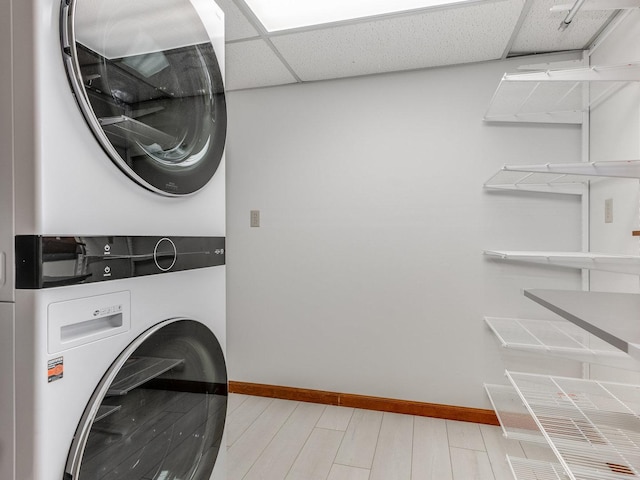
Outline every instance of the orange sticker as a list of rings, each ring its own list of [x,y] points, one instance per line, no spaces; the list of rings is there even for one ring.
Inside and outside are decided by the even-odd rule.
[[[63,378],[64,366],[63,357],[59,357],[48,361],[47,375],[49,383]]]

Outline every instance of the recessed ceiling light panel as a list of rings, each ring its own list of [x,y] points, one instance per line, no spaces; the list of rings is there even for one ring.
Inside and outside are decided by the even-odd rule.
[[[335,22],[424,8],[473,2],[479,0],[303,0],[244,0],[269,32],[278,31]]]

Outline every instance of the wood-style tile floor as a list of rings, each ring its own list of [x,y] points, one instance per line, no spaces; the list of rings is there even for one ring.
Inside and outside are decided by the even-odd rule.
[[[493,480],[514,480],[505,458],[507,454],[522,457],[546,458],[549,454],[543,447],[506,440],[499,427],[445,420],[243,395],[230,394],[227,427],[227,480]]]

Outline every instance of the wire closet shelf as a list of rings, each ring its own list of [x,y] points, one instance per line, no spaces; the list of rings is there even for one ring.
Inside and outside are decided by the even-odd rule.
[[[640,475],[640,386],[506,371],[506,375],[518,394],[571,480],[627,480]]]
[[[640,179],[640,160],[613,160],[613,161],[557,163],[551,163],[527,165],[505,165],[488,180],[484,184],[484,188],[498,190],[518,190],[578,195],[585,194],[588,184],[606,178],[617,178]]]
[[[492,99],[484,118],[488,122],[566,123],[571,124],[581,124],[587,111],[594,109],[616,92],[630,84],[640,81],[640,63],[630,63],[621,65],[598,66],[509,74],[504,75]]]
[[[559,320],[547,320],[516,318],[485,317],[484,320],[504,348],[533,353],[542,353],[576,361],[629,369],[640,369],[640,362],[608,343],[590,334],[583,329],[567,321]]]

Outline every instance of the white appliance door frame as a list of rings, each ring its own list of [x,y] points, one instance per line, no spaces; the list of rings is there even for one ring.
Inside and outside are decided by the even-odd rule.
[[[223,54],[214,50],[211,17],[217,18],[215,11],[203,11],[200,3],[187,0],[72,0],[62,2],[61,19],[62,46],[67,74],[79,106],[93,134],[113,162],[128,176],[147,189],[166,196],[179,196],[192,194],[204,187],[215,173],[223,156],[226,136],[227,116],[221,60]],[[225,28],[220,18],[218,28]]]

